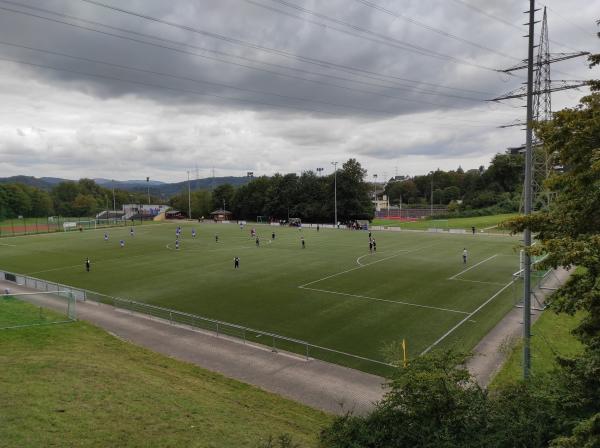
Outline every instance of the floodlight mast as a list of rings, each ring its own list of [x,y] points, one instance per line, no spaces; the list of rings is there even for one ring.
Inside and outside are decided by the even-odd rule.
[[[338,221],[337,212],[337,166],[338,162],[335,161],[330,163],[334,166],[334,228],[338,227],[337,226]]]
[[[188,218],[190,219],[192,218],[191,213],[191,196],[190,177],[190,172],[188,169],[187,174],[188,180],[187,178],[188,184]]]
[[[531,214],[532,206],[532,166],[533,162],[532,139],[533,109],[533,81],[535,14],[535,0],[530,0],[528,28],[528,52],[527,75],[526,132],[525,169],[524,215],[527,217]],[[523,341],[523,378],[528,379],[530,375],[531,361],[530,347],[531,327],[531,286],[530,282],[531,260],[529,249],[531,245],[531,230],[529,224],[524,230],[524,272]]]

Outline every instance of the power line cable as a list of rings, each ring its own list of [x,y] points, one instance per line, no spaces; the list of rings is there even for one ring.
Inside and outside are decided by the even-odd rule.
[[[215,33],[202,30],[185,25],[169,21],[137,12],[113,6],[94,0],[79,0],[79,1],[94,5],[147,20],[177,28],[202,35],[222,40],[232,44],[241,45],[258,50],[276,54],[281,56],[288,57],[305,61],[309,60],[323,64],[323,61],[319,61],[315,59],[297,55],[285,50],[271,48]],[[449,55],[445,55],[441,53],[437,53],[441,57],[443,57],[458,63],[463,63],[468,65],[477,66],[480,68],[491,71],[497,71],[489,67],[480,66],[477,64],[472,64],[466,61],[462,61]],[[436,54],[434,51],[423,48],[419,50],[419,46],[399,42],[403,45],[412,47],[417,51],[424,51],[432,54]],[[383,37],[389,39],[387,36]]]
[[[0,40],[0,45],[10,46],[14,47],[67,58],[129,70],[149,74],[197,83],[210,85],[264,95],[271,95],[276,97],[298,101],[319,103],[325,105],[362,111],[380,113],[388,113],[380,110],[366,108],[329,102],[316,99],[309,99],[287,95],[247,88],[201,79],[182,76],[124,65],[85,57],[72,55],[60,52],[32,47],[24,45],[12,43]]]
[[[239,59],[262,65],[272,66],[319,76],[331,77],[335,77],[335,75],[309,71],[294,67],[271,63],[228,53],[196,46],[159,37],[153,36],[84,19],[73,16],[62,14],[45,9],[6,0],[0,0],[0,3],[8,4],[42,12],[49,14],[82,22],[92,24],[119,31],[182,46],[196,49],[233,58]],[[489,92],[484,92],[475,90],[443,85],[386,74],[379,73],[354,67],[338,64],[328,61],[317,60],[318,63],[303,61],[329,69],[339,70],[356,76],[360,76],[375,80],[392,84],[396,82],[396,80],[424,85],[436,88],[440,88],[490,96]],[[100,32],[100,31],[65,22],[58,21],[42,16],[32,15],[30,16],[45,20],[53,21],[67,25],[91,31]],[[376,84],[371,84],[351,79],[338,77],[338,79],[347,80],[351,82],[360,83],[377,87],[392,88],[389,86],[384,86]],[[1,8],[7,11],[27,15],[31,15],[23,11],[19,11],[6,8]],[[259,68],[240,65],[240,66],[257,70],[263,70]],[[109,35],[126,39],[126,37],[109,34]],[[286,75],[276,72],[270,72],[284,76]],[[150,45],[153,43],[146,42],[141,42]],[[208,57],[203,55],[197,55],[203,57]],[[235,64],[230,61],[225,62]],[[216,59],[222,62],[226,61]]]
[[[510,27],[519,31],[522,31],[522,28],[503,18],[493,14],[489,13],[483,9],[473,5],[464,0],[451,0],[457,3],[463,5],[463,6],[491,19],[504,24]],[[578,52],[580,50],[572,47],[566,44],[550,39],[549,41],[556,45],[566,48],[572,51]]]
[[[131,41],[177,52],[233,65],[249,69],[265,72],[276,75],[304,81],[372,95],[409,101],[407,98],[365,90],[288,74],[246,65],[180,49],[115,34],[34,14],[3,7],[0,6],[0,10],[20,14],[93,32],[117,38]],[[277,64],[265,64],[277,66],[285,69],[292,70],[319,76],[323,76],[345,81],[366,85],[373,87],[395,90],[402,90],[414,93],[421,93],[427,95],[455,98],[470,101],[483,101],[483,99],[450,94],[419,88],[405,84],[385,85],[367,82],[338,76],[288,67]],[[71,16],[67,16],[71,19],[94,23],[101,26],[153,39],[169,42],[176,45],[180,45],[205,51],[224,54],[232,57],[236,56],[183,43],[144,34],[78,18]],[[419,101],[423,103],[440,107],[440,103],[430,103]],[[61,16],[65,15],[46,10],[42,11]],[[260,62],[241,57],[252,62]],[[1,0],[4,3],[15,3]],[[433,86],[448,88],[432,84]],[[379,80],[384,82],[388,80]]]
[[[439,52],[414,44],[384,35],[376,32],[333,17],[328,16],[282,0],[271,0],[271,1],[324,20],[335,23],[354,30],[362,34],[353,33],[339,28],[328,26],[328,28],[363,39],[390,46],[421,55],[449,61],[457,64],[466,65],[488,71],[496,72],[496,69],[475,62],[471,62],[448,54]],[[323,24],[314,22],[305,17],[294,15],[289,13],[253,0],[246,0],[247,2],[266,9],[311,23],[323,26]],[[83,1],[94,1],[92,0],[80,0]],[[376,39],[367,36],[374,36]]]
[[[354,0],[357,2],[374,9],[389,15],[397,19],[403,20],[420,27],[443,36],[490,52],[507,58],[519,60],[513,56],[469,40],[448,32],[439,28],[432,26],[401,13],[397,13],[378,4],[368,0]]]
[[[142,81],[137,81],[116,76],[104,75],[77,70],[63,68],[50,65],[31,62],[3,57],[0,56],[0,61],[3,61],[27,66],[80,75],[95,78],[120,82],[165,90],[192,94],[194,95],[211,97],[228,101],[237,101],[252,104],[292,110],[304,112],[310,112],[334,116],[339,114],[324,110],[293,106],[235,97],[197,91],[189,89],[185,89],[168,86]],[[379,112],[383,115],[395,116],[394,114],[383,112]],[[468,127],[488,127],[491,125],[479,126],[472,125]],[[442,122],[435,125],[444,125]]]

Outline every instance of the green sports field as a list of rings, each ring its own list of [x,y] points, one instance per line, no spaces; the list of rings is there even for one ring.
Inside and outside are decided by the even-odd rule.
[[[434,346],[457,345],[464,349],[472,348],[514,304],[510,275],[518,269],[517,238],[503,235],[468,235],[419,232],[374,232],[378,252],[369,254],[367,231],[297,229],[282,227],[256,226],[260,239],[260,248],[249,235],[249,225],[243,231],[235,224],[183,224],[183,236],[180,249],[175,251],[175,223],[136,226],[134,237],[129,236],[129,228],[108,229],[109,241],[103,239],[104,230],[37,235],[0,239],[0,269],[58,282],[95,291],[201,315],[299,339],[318,345],[383,361],[382,349],[386,344],[406,339],[412,357]],[[326,359],[377,373],[384,373],[377,364],[340,356]],[[91,273],[84,272],[85,257],[91,258]],[[462,263],[463,247],[470,253],[467,264]],[[234,256],[240,257],[240,270],[233,270]],[[199,232],[195,240],[191,236],[192,226]],[[306,240],[306,249],[301,248],[300,236]],[[125,240],[125,248],[118,247],[120,239]],[[272,241],[271,232],[277,233]]]

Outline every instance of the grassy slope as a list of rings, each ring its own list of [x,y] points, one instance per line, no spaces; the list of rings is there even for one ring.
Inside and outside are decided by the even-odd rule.
[[[137,447],[253,447],[270,435],[288,433],[303,446],[315,446],[319,429],[331,420],[328,415],[269,393],[126,343],[89,324],[77,322],[59,325],[0,331],[0,447],[59,447],[70,446],[85,447],[100,446]]]
[[[551,311],[545,311],[533,327],[531,343],[532,363],[532,374],[542,374],[551,372],[556,365],[555,361],[556,355],[565,356],[570,356],[578,353],[582,350],[582,346],[571,333],[581,320],[579,315],[571,316],[564,314],[557,314]],[[522,378],[522,343],[518,342],[514,347],[506,363],[493,380],[489,387],[493,388],[517,381]]]
[[[9,296],[0,296],[0,328],[4,328],[9,327],[25,325],[41,325],[65,321],[67,320],[67,316],[63,315],[38,307],[32,306]]]
[[[408,232],[375,232],[379,252],[370,255],[365,231],[303,230],[308,248],[301,250],[298,229],[257,226],[263,244],[257,250],[247,228],[243,232],[235,225],[195,225],[200,235],[194,240],[190,239],[191,224],[184,224],[184,237],[180,251],[168,250],[174,246],[174,224],[137,227],[134,239],[128,235],[128,228],[111,229],[109,242],[102,241],[103,230],[5,239],[14,246],[0,246],[0,268],[118,296],[160,305],[306,340],[312,343],[382,360],[381,349],[384,344],[406,338],[411,356],[416,355],[462,320],[467,315],[425,307],[449,308],[468,314],[493,295],[509,281],[518,264],[518,256],[513,250],[519,239],[505,236],[440,235]],[[472,347],[513,305],[512,292],[509,288],[443,341],[445,345],[458,343],[467,348]],[[469,267],[492,256],[498,255],[460,276],[466,282],[448,279],[464,269],[461,258],[463,246],[470,252]],[[330,357],[324,359],[379,373],[371,363],[348,363],[341,358]],[[85,273],[82,262],[88,255],[92,260],[92,273]],[[241,259],[241,269],[234,272],[232,260],[237,254]],[[319,280],[309,286],[321,291],[302,289],[297,286]],[[127,240],[124,250],[117,247],[120,238]],[[273,229],[277,234],[275,241],[268,244]],[[426,307],[408,306],[397,302],[408,302]],[[220,234],[219,244],[214,241],[215,231]],[[365,268],[357,265],[357,258],[362,264],[373,263]],[[322,357],[326,354],[311,352],[311,356]]]
[[[404,229],[423,230],[434,227],[449,228],[460,228],[470,230],[473,225],[478,231],[484,229],[496,226],[501,222],[515,216],[515,214],[501,214],[497,215],[472,217],[458,218],[453,218],[436,222],[432,220],[423,220],[412,222],[402,222],[395,220],[377,219],[373,220],[373,225],[380,226],[400,227]],[[497,231],[497,229],[488,229],[488,231]]]

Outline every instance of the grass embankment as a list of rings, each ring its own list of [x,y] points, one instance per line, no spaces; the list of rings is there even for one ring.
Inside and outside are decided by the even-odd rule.
[[[483,230],[496,232],[501,231],[496,227],[500,223],[517,215],[515,214],[501,214],[497,215],[459,218],[452,218],[445,220],[435,220],[427,219],[411,222],[404,222],[396,220],[380,219],[373,220],[372,224],[376,226],[400,227],[409,230],[426,230],[430,228],[466,229],[470,231],[471,227],[475,227],[477,231]]]
[[[61,314],[28,304],[10,296],[0,296],[0,329],[14,327],[29,325],[43,325],[68,321],[68,317],[64,314]]]
[[[330,416],[278,396],[190,365],[151,352],[122,341],[91,325],[81,322],[71,324],[4,330],[0,333],[0,447],[89,447],[94,446],[135,447],[255,447],[270,435],[289,434],[304,447],[315,446],[319,429],[330,421]]]
[[[543,313],[532,328],[531,349],[532,356],[531,363],[531,373],[537,375],[550,373],[556,366],[556,356],[562,356],[566,357],[578,354],[582,351],[583,346],[571,333],[581,320],[581,315],[570,316],[565,314],[557,314],[549,310]],[[506,363],[494,378],[490,386],[492,389],[516,382],[522,378],[522,341],[514,346]]]

